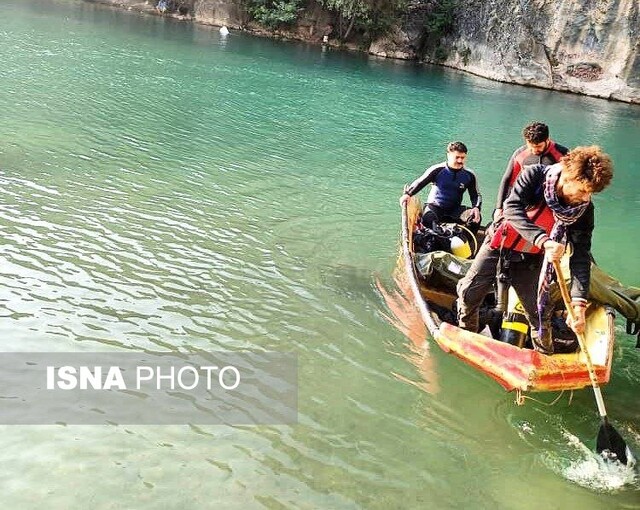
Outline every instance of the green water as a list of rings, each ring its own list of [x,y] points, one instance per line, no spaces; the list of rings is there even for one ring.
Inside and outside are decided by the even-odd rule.
[[[440,68],[422,67],[233,33],[223,40],[215,29],[103,8],[78,1],[3,1],[0,28],[0,332],[4,350],[79,352],[132,349],[270,349],[296,352],[299,358],[299,423],[294,426],[3,426],[0,442],[0,502],[3,508],[270,508],[344,509],[485,508],[640,508],[640,484],[635,473],[606,472],[588,453],[599,425],[591,391],[578,392],[550,407],[534,400],[520,408],[495,383],[427,344],[415,345],[385,319],[393,316],[375,280],[391,290],[398,243],[400,189],[428,165],[442,159],[445,142],[460,138],[470,146],[468,164],[478,172],[488,216],[506,160],[520,141],[520,128],[531,119],[546,120],[560,144],[601,144],[613,157],[617,171],[612,186],[598,198],[593,254],[602,267],[631,286],[640,286],[637,167],[640,107],[500,84]],[[612,382],[603,390],[610,415],[626,439],[640,452],[640,355],[619,321]],[[535,397],[549,403],[555,394]]]

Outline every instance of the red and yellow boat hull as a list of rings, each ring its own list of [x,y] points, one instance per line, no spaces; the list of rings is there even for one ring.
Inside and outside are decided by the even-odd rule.
[[[491,377],[508,391],[516,390],[541,392],[580,389],[591,385],[583,354],[579,352],[568,354],[545,355],[530,349],[523,349],[482,335],[469,332],[447,323],[442,322],[434,336],[438,344],[444,351],[452,354]],[[605,311],[603,307],[596,307],[587,317],[587,342],[599,384],[606,384],[610,379],[613,344],[613,316]]]

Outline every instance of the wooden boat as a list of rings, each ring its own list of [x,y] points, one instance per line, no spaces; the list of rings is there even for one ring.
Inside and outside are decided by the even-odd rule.
[[[443,350],[456,356],[494,379],[508,391],[537,392],[581,389],[591,385],[584,354],[580,352],[564,354],[545,355],[531,349],[522,348],[479,334],[469,332],[442,320],[435,309],[451,308],[456,296],[424,279],[416,269],[413,245],[413,234],[421,209],[420,201],[413,196],[402,211],[402,250],[404,267],[410,284],[414,300],[431,335]],[[610,377],[614,336],[613,311],[606,307],[590,302],[587,312],[586,338],[588,350],[600,385],[606,384]]]

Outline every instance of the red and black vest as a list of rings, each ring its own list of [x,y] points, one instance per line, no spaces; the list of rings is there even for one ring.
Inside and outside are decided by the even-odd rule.
[[[509,187],[512,189],[519,174],[523,168],[525,159],[533,155],[531,151],[527,148],[516,155],[511,174],[509,183]],[[541,156],[548,156],[552,158],[554,163],[558,163],[564,154],[560,152],[553,141],[549,141],[549,145],[545,151]]]
[[[542,249],[526,241],[508,221],[504,220],[496,229],[491,239],[490,247],[493,249],[505,249],[525,253],[536,254],[542,252]],[[526,212],[528,219],[541,228],[549,235],[553,227],[555,220],[553,213],[544,200],[541,204],[528,208]]]

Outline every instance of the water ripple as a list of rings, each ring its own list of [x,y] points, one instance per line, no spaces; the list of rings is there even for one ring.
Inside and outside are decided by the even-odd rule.
[[[566,95],[531,102],[531,90],[521,93],[477,81],[403,65],[368,61],[342,53],[231,34],[223,44],[215,30],[103,8],[86,2],[11,1],[3,7],[0,52],[3,76],[0,109],[7,113],[0,128],[0,337],[6,350],[42,351],[145,350],[278,350],[295,352],[299,359],[299,424],[293,426],[81,427],[3,428],[3,504],[9,509],[42,500],[59,509],[87,499],[100,508],[125,500],[137,508],[185,506],[205,508],[214,500],[223,508],[509,508],[525,476],[530,487],[549,483],[555,490],[536,491],[535,506],[588,506],[590,500],[546,479],[535,454],[543,440],[523,441],[509,419],[510,400],[496,386],[428,344],[410,303],[390,287],[386,309],[372,275],[391,272],[398,240],[397,193],[451,137],[468,137],[474,144],[469,154],[488,188],[499,183],[496,159],[507,158],[524,121],[512,113],[526,104],[572,135],[595,116],[610,137],[623,140],[615,162],[622,170],[638,133],[634,115],[592,103],[569,114]],[[639,374],[633,356],[625,352],[615,408],[621,408]],[[616,190],[613,216],[634,218],[633,180]],[[526,410],[514,420],[545,432],[546,418]],[[612,257],[624,275],[639,276],[633,261]],[[622,242],[634,242],[638,226],[629,221]],[[637,423],[632,408],[619,419]]]

